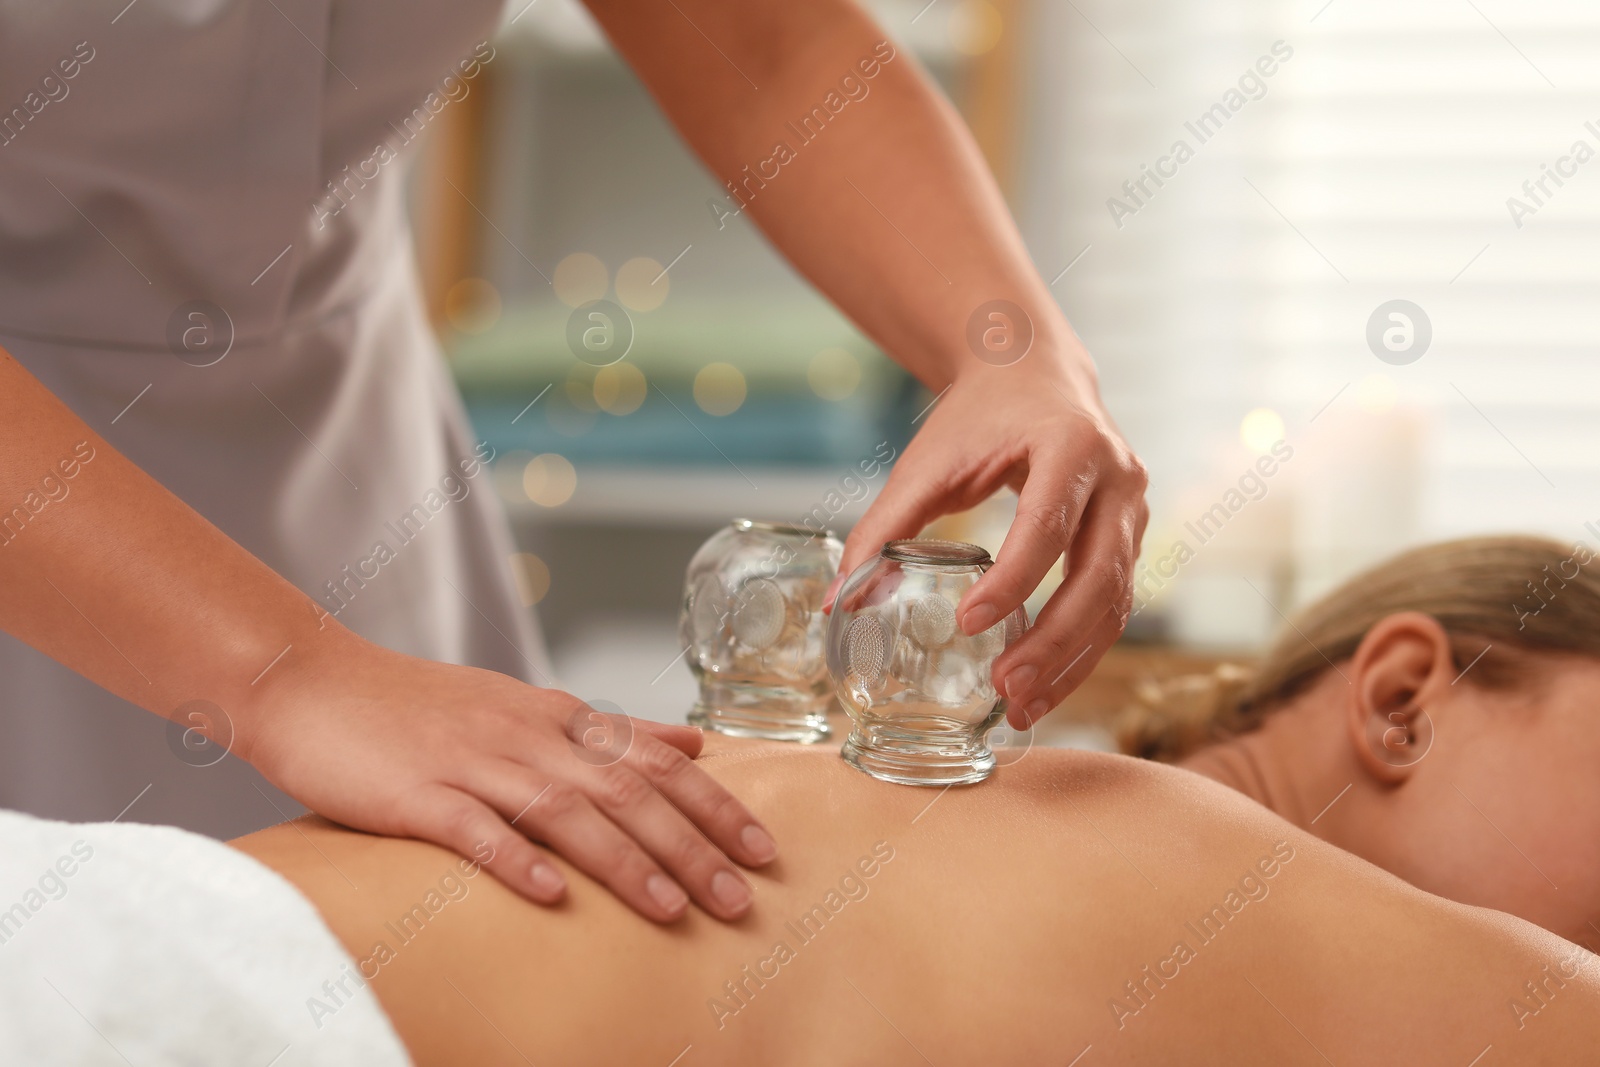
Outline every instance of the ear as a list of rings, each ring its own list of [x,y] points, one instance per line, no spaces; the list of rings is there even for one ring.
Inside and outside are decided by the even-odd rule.
[[[1414,611],[1388,616],[1372,627],[1360,643],[1347,669],[1350,683],[1347,716],[1349,735],[1357,761],[1373,778],[1388,785],[1405,781],[1432,746],[1435,726],[1426,709],[1441,702],[1451,683],[1454,663],[1448,634],[1433,617]]]

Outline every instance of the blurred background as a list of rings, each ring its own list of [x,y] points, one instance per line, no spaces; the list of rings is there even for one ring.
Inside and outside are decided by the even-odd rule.
[[[868,5],[903,51],[916,55],[965,115],[1007,195],[1038,268],[1098,362],[1106,403],[1151,471],[1151,513],[1129,634],[1052,727],[1062,738],[1131,679],[1249,655],[1294,608],[1364,566],[1414,543],[1467,533],[1518,530],[1600,542],[1600,330],[1593,315],[1600,262],[1600,7],[1586,1],[1424,0],[1384,6],[1350,0],[883,0]],[[747,218],[717,219],[721,186],[693,159],[575,0],[511,0],[492,60],[464,99],[441,112],[411,179],[413,214],[432,315],[480,436],[497,449],[493,482],[514,519],[524,602],[541,614],[561,681],[576,694],[652,718],[681,719],[694,691],[675,636],[683,570],[697,545],[734,516],[797,522],[882,444],[900,450],[931,399],[780,260]],[[600,367],[575,357],[567,336],[573,308],[599,298],[625,308],[633,335],[625,359]],[[998,549],[1013,501],[999,498],[940,531]],[[841,535],[866,506],[858,501],[833,520]]]

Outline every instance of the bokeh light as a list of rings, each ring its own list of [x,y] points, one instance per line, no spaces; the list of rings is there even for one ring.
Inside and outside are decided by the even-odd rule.
[[[569,307],[576,307],[604,297],[609,287],[609,273],[603,262],[592,254],[580,252],[568,255],[558,263],[552,277],[552,287],[558,299]]]
[[[640,312],[652,311],[661,306],[668,294],[670,280],[658,261],[647,257],[637,257],[627,261],[618,269],[615,285],[618,302],[630,310]]]
[[[807,375],[808,383],[815,394],[824,400],[837,401],[851,396],[861,381],[861,365],[853,354],[843,348],[825,348],[815,355],[808,366]]]
[[[1244,444],[1255,452],[1264,454],[1271,450],[1272,446],[1285,437],[1285,425],[1278,413],[1269,408],[1258,408],[1249,412],[1242,420],[1240,426],[1240,439]]]
[[[631,363],[621,362],[600,369],[596,372],[593,388],[594,399],[600,408],[612,415],[621,416],[630,414],[641,406],[647,396],[648,384],[643,373]]]
[[[738,369],[727,363],[714,362],[703,367],[695,377],[693,391],[696,404],[706,413],[715,416],[725,416],[738,410],[746,399],[747,389],[744,376]]]
[[[485,279],[469,277],[459,280],[447,292],[445,299],[445,316],[454,329],[464,334],[474,335],[486,332],[498,322],[502,311],[502,299],[496,287]]]
[[[577,478],[575,469],[570,461],[557,453],[546,453],[534,457],[526,465],[523,472],[523,488],[529,500],[543,507],[554,508],[565,504],[575,492]]]
[[[529,607],[536,605],[547,595],[551,582],[551,575],[548,565],[537,555],[525,552],[517,552],[510,555],[512,569],[522,603]]]
[[[982,55],[994,48],[1001,38],[1004,27],[1004,20],[999,10],[986,0],[963,0],[954,6],[949,17],[948,28],[951,41],[956,50],[970,56]]]

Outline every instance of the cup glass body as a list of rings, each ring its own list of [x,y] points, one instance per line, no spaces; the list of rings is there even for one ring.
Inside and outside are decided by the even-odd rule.
[[[1004,716],[1005,702],[990,680],[994,661],[1027,629],[1026,615],[1019,609],[981,633],[965,636],[956,621],[956,605],[993,562],[983,549],[956,541],[891,541],[877,557],[856,570],[842,586],[829,617],[827,658],[837,697],[854,723],[841,754],[853,765],[878,778],[903,784],[942,785],[977,782],[991,774],[996,762],[986,737]]]
[[[842,544],[831,532],[784,524],[739,519],[717,533],[698,550],[687,569],[680,621],[680,638],[701,692],[688,720],[693,724],[733,735],[812,743],[830,735],[827,713],[834,701],[823,650],[825,632],[824,599],[843,552]]]

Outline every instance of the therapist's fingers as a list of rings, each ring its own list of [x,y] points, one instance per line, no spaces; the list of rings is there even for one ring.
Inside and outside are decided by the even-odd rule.
[[[673,749],[663,746],[641,745],[629,752],[624,764],[643,778],[726,855],[750,867],[760,867],[773,861],[777,854],[776,844],[747,807],[700,766]]]
[[[993,677],[1009,701],[1034,719],[1048,711],[1052,698],[1070,691],[1071,671],[1082,666],[1093,666],[1126,624],[1132,603],[1131,567],[1143,526],[1137,515],[1125,514],[1099,515],[1100,505],[1093,505],[1085,518],[1082,532],[1067,555],[1068,575],[1040,612],[1031,629],[997,659]],[[1108,618],[1113,628],[1109,635],[1102,631]]]
[[[984,631],[1021,605],[1072,545],[1078,535],[1084,513],[1100,479],[1100,468],[1093,457],[1063,450],[1032,455],[1026,480],[1019,495],[1016,514],[992,567],[963,597],[957,613],[963,632],[970,636]]]
[[[1033,692],[1016,701],[1007,700],[1006,719],[1017,730],[1028,729],[1060,704],[1091,674],[1105,653],[1120,637],[1124,626],[1114,611],[1109,609],[1091,629],[1082,645],[1070,654],[1064,667],[1052,675],[1043,678]]]
[[[579,784],[563,780],[539,782],[536,771],[502,760],[496,768],[482,770],[473,781],[473,791],[491,801],[521,831],[549,846],[575,867],[609,888],[621,901],[648,918],[661,923],[677,921],[687,909],[689,896],[638,843],[602,813],[588,795],[594,781]]]
[[[662,723],[650,720],[632,718],[634,732],[650,735],[668,744],[691,759],[698,757],[704,747],[704,731],[698,727],[680,724]]]
[[[419,789],[407,808],[406,826],[411,835],[436,843],[480,864],[512,889],[541,904],[556,904],[565,896],[566,880],[547,854],[482,801],[444,784]]]
[[[737,919],[749,910],[753,899],[749,885],[737,869],[650,780],[624,763],[607,769],[591,795],[602,812],[662,864],[703,910],[719,919]],[[656,747],[661,756],[643,756],[644,763],[658,763],[663,767],[676,760],[693,773],[700,773],[682,754],[664,745]],[[734,837],[733,854],[751,851]],[[749,823],[748,815],[724,820]]]
[[[615,818],[610,791],[636,788],[633,781],[606,773],[606,768],[621,765],[667,797],[678,808],[678,822],[685,818],[707,838],[729,858],[754,868],[775,859],[776,846],[751,812],[692,759],[702,751],[705,737],[701,729],[601,713],[581,703],[584,715],[569,720],[568,732],[572,753],[580,766],[580,779],[591,798]]]

